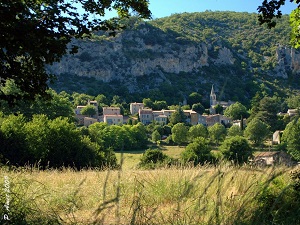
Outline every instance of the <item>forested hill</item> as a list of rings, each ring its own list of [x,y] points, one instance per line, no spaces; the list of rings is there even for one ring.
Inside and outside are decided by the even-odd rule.
[[[88,92],[94,95],[107,92],[134,98],[147,96],[156,99],[165,99],[170,102],[174,102],[195,91],[207,96],[213,83],[220,98],[246,102],[263,86],[271,92],[279,92],[288,87],[298,88],[300,75],[300,54],[289,46],[289,16],[284,16],[278,22],[276,28],[271,30],[264,26],[260,26],[256,14],[229,12],[207,12],[175,14],[171,16],[143,23],[134,17],[125,21],[127,29],[117,33],[114,38],[102,32],[93,35],[92,39],[76,40],[73,44],[79,45],[79,52],[73,56],[67,55],[58,63],[48,68],[51,72],[58,75],[58,82],[53,87],[58,90]],[[97,79],[85,79],[81,77],[93,77]]]

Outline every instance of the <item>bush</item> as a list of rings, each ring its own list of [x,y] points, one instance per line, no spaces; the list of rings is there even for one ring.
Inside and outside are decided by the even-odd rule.
[[[172,163],[172,159],[165,154],[160,150],[156,149],[147,149],[141,158],[139,165],[139,167],[144,168],[149,168],[153,169],[157,167],[168,165],[169,165]]]
[[[116,160],[113,152],[100,147],[97,143],[93,142],[87,137],[82,135],[82,131],[76,128],[75,124],[69,122],[67,118],[57,118],[53,120],[48,119],[46,115],[34,115],[32,120],[27,123],[22,115],[19,116],[8,116],[3,122],[0,127],[0,137],[1,141],[0,158],[5,165],[8,161],[10,165],[23,166],[28,163],[32,165],[36,163],[43,167],[48,167],[48,166],[56,168],[67,166],[75,167],[79,169],[85,167],[91,167],[116,166]]]
[[[212,158],[208,144],[205,138],[201,137],[197,137],[199,138],[195,138],[193,142],[188,145],[187,146],[185,150],[185,151],[182,152],[181,157],[183,163],[194,162],[195,166],[196,165],[200,163],[202,164],[206,162],[210,162]]]
[[[228,160],[232,160],[236,163],[240,164],[248,161],[249,158],[252,154],[252,149],[249,144],[247,140],[244,137],[236,136],[225,140],[221,146],[220,145],[220,149],[223,154]]]
[[[257,210],[254,212],[250,224],[281,224],[285,225],[294,224],[300,224],[300,213],[299,188],[299,171],[295,171],[291,176],[292,180],[292,184],[288,185],[286,180],[284,180],[284,177],[279,174],[275,175],[271,178],[261,185],[261,191],[256,198],[258,206]]]

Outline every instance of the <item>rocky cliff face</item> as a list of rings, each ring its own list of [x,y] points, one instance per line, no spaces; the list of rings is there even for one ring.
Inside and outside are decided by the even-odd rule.
[[[284,78],[288,78],[288,72],[291,72],[295,74],[299,74],[300,72],[300,54],[294,49],[289,47],[279,46],[276,50],[276,54],[277,64],[274,70],[274,75],[280,77]]]
[[[210,40],[202,41],[195,41],[182,38],[179,33],[165,31],[148,23],[141,23],[134,28],[118,33],[116,37],[110,37],[103,33],[97,35],[91,40],[74,40],[74,44],[79,45],[79,52],[73,56],[67,55],[59,62],[49,67],[49,71],[55,74],[68,74],[91,77],[108,82],[114,80],[118,80],[124,83],[128,86],[129,90],[133,90],[137,88],[137,78],[152,75],[158,77],[153,82],[170,82],[165,74],[178,74],[183,73],[197,75],[203,83],[210,77],[210,71],[214,71],[219,76],[241,75],[251,77],[253,73],[253,68],[256,68],[255,73],[259,72],[270,76],[287,78],[289,73],[300,74],[300,54],[295,50],[285,46],[278,46],[275,51],[265,57],[259,51],[253,43],[253,50],[250,42],[249,52],[243,47],[244,43],[240,45],[228,43],[231,37],[225,35],[226,31],[222,37],[218,34]],[[231,67],[230,74],[225,74],[221,70],[225,67]],[[262,68],[264,64],[270,65],[267,70]],[[241,32],[240,27],[237,32]]]

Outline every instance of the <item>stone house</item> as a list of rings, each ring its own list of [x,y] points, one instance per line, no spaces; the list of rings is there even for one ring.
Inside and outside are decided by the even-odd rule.
[[[120,108],[121,107],[103,107],[103,122],[107,123],[108,125],[112,125],[123,124],[124,120],[123,115],[121,115]]]
[[[84,117],[83,120],[83,125],[87,127],[94,123],[98,122],[98,120],[94,118],[90,117]]]
[[[202,115],[198,114],[198,124],[203,124],[201,125],[207,126],[207,122],[206,122],[208,115]]]
[[[159,115],[154,117],[154,121],[162,125],[163,125],[167,124],[168,118],[166,115]]]
[[[77,106],[75,110],[75,117],[78,121],[78,124],[86,126],[86,125],[90,124],[91,121],[97,121],[95,122],[99,121],[99,118],[98,105],[97,101],[91,101],[89,100],[87,105],[91,105],[95,107],[96,114],[91,117],[87,117],[86,115],[82,115],[81,110],[87,106]],[[92,120],[88,118],[92,118],[94,120]]]
[[[278,165],[278,164],[282,165],[291,166],[295,165],[295,163],[292,159],[290,155],[285,152],[281,151],[269,151],[265,152],[259,152],[254,155],[254,159],[253,162],[255,165],[262,166],[267,166]]]
[[[103,117],[103,121],[109,125],[114,125],[123,124],[123,115],[118,115],[114,114],[116,115],[104,115]]]
[[[153,113],[152,109],[139,109],[139,117],[141,122],[146,125],[152,123],[153,119]]]
[[[199,114],[196,112],[192,110],[183,110],[185,116],[187,117],[186,122],[187,122],[192,125],[197,125],[198,123],[199,118],[198,117]]]
[[[142,103],[138,103],[134,102],[136,103],[130,103],[130,113],[133,115],[137,114],[139,111],[139,109],[143,109],[144,108],[144,104]]]
[[[103,107],[103,115],[121,115],[120,111],[120,107]]]
[[[177,110],[168,110],[162,109],[164,110],[161,110],[165,116],[169,117]]]
[[[298,114],[298,110],[296,109],[288,109],[287,114],[291,117],[296,116]]]
[[[229,118],[224,116],[225,115],[218,114],[214,114],[216,115],[210,115],[206,116],[206,125],[208,126],[212,126],[217,123],[224,124],[222,125],[226,126],[232,122],[233,121]]]
[[[283,131],[278,130],[274,132],[273,135],[272,140],[272,144],[280,144],[281,142],[281,137],[283,133]]]
[[[75,115],[81,115],[81,110],[87,106],[77,106],[75,110]]]

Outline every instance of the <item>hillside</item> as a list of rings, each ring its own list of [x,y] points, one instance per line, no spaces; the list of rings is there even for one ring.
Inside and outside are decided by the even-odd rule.
[[[211,85],[214,84],[220,100],[224,99],[243,102],[247,104],[260,88],[262,83],[271,92],[284,93],[288,89],[299,88],[300,60],[299,52],[289,47],[289,27],[288,16],[283,16],[276,28],[271,30],[259,25],[256,14],[229,12],[208,12],[175,14],[171,16],[147,22],[138,21],[135,17],[124,22],[128,28],[112,37],[105,33],[99,32],[90,39],[76,40],[72,43],[80,46],[78,54],[64,56],[62,61],[49,67],[49,71],[58,75],[58,81],[53,87],[57,90],[84,92],[94,95],[101,93],[119,95],[129,100],[137,101],[144,96],[150,97],[154,99],[165,99],[171,104],[182,100],[193,91],[199,91],[204,97],[208,96]]]

